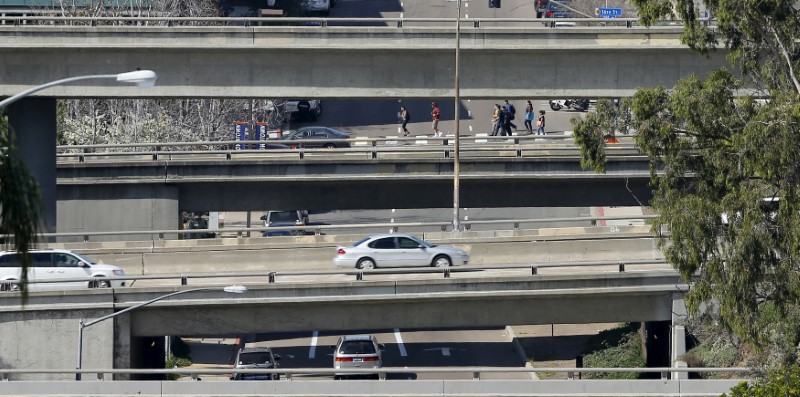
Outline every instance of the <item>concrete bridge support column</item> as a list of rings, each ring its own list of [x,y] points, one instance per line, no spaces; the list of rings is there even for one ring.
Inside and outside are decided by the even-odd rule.
[[[686,366],[686,362],[679,362],[677,359],[686,353],[686,331],[684,323],[688,317],[684,299],[682,297],[677,299],[673,299],[672,309],[671,343],[670,362],[674,367]],[[684,372],[674,372],[671,379],[688,379],[688,373]]]
[[[16,135],[18,148],[22,157],[31,173],[38,182],[44,209],[42,231],[54,233],[57,229],[56,206],[57,195],[56,186],[56,99],[48,97],[27,97],[11,104],[6,110],[11,128]]]

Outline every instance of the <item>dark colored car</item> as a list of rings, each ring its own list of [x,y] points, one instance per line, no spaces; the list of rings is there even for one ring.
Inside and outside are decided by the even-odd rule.
[[[573,18],[575,17],[572,11],[568,8],[572,6],[572,0],[549,0],[544,8],[543,13],[543,17],[548,18]]]
[[[286,144],[294,147],[317,148],[346,148],[352,146],[348,140],[350,135],[329,127],[312,126],[308,127],[303,127],[297,130],[285,132],[282,139],[287,142]],[[303,142],[295,144],[289,141],[295,140],[318,140],[315,142]]]
[[[257,347],[255,348],[242,348],[238,351],[234,365],[234,369],[259,369],[278,368],[277,360],[281,360],[279,355],[274,355],[271,349],[267,347],[262,348]],[[238,373],[231,376],[230,380],[279,380],[279,374],[275,373],[253,374],[242,374]]]

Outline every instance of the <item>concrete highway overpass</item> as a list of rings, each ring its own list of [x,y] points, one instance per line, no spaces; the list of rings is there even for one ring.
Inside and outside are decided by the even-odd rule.
[[[341,150],[316,150],[322,157],[282,158],[263,151],[229,159],[217,159],[161,156],[156,160],[97,160],[82,162],[59,162],[57,170],[58,232],[133,230],[175,230],[178,226],[180,211],[256,211],[303,208],[322,210],[406,208],[446,208],[452,206],[453,160],[440,154],[438,158],[420,157],[413,152],[400,153],[396,157],[370,158],[366,153]],[[652,196],[647,158],[636,154],[614,155],[610,148],[606,174],[597,174],[592,170],[582,170],[578,154],[536,154],[520,157],[513,156],[465,157],[461,160],[460,202],[462,208],[510,207],[555,207],[636,206],[648,203]],[[510,146],[504,150],[513,153],[518,148]]]
[[[325,283],[283,283],[251,285],[248,294],[229,297],[221,291],[200,291],[184,294],[139,309],[86,329],[84,368],[137,368],[143,365],[145,346],[166,335],[209,335],[291,331],[376,329],[442,327],[474,327],[503,325],[657,321],[673,321],[674,302],[681,301],[685,287],[676,272],[669,271],[589,275],[506,277],[485,277],[478,279],[419,279]],[[49,368],[69,368],[74,364],[79,319],[98,318],[176,290],[176,288],[132,288],[31,293],[25,305],[21,305],[19,293],[0,294],[0,333],[14,337],[0,339],[0,363],[7,368],[41,368],[43,362]]]
[[[189,24],[191,19],[172,18],[159,20],[151,19],[141,26],[77,26],[82,22],[53,19],[52,25],[0,25],[0,96],[15,94],[33,86],[71,76],[116,73],[138,68],[155,70],[160,78],[155,88],[143,90],[100,81],[90,81],[51,88],[38,94],[50,97],[140,97],[163,98],[189,97],[240,98],[453,98],[455,33],[452,19],[407,20],[400,29],[392,19],[377,20],[387,25],[382,27],[350,26],[295,27],[263,26],[152,26]],[[461,33],[460,94],[463,99],[493,98],[616,97],[631,96],[638,87],[673,86],[678,79],[693,74],[703,77],[714,69],[728,64],[723,50],[706,56],[693,52],[679,41],[683,26],[645,28],[612,26],[547,28],[538,19],[517,20],[517,26],[496,19],[475,28],[474,20],[464,20]]]

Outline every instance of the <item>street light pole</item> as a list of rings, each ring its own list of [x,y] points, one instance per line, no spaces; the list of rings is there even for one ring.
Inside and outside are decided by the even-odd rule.
[[[160,296],[145,302],[138,304],[117,312],[86,322],[81,318],[79,322],[77,364],[75,369],[80,370],[76,374],[76,380],[81,380],[82,358],[83,336],[85,328],[98,323],[132,311],[151,304],[174,296],[193,292],[221,290],[227,293],[233,293],[242,294],[248,292],[245,286],[235,286],[217,287],[208,287],[183,290]]]
[[[77,81],[93,79],[114,79],[119,82],[130,83],[135,84],[139,87],[151,87],[155,84],[157,77],[156,73],[150,70],[138,70],[124,73],[103,75],[91,75],[72,77],[54,81],[31,88],[8,98],[0,102],[0,109],[6,107],[12,103],[38,91],[54,86],[61,85]]]
[[[454,140],[454,173],[453,196],[453,231],[456,232],[461,229],[460,220],[460,114],[459,110],[460,100],[459,72],[460,44],[460,26],[461,4],[462,0],[457,0],[456,31],[455,64],[455,73],[454,116],[455,121]]]

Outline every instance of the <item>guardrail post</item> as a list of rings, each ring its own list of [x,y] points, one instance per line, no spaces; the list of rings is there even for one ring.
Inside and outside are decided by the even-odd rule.
[[[631,21],[626,21],[626,26],[627,28],[631,28],[633,26],[633,22]]]
[[[519,224],[520,226],[519,222],[515,222],[513,225],[513,229],[515,230],[519,230]]]
[[[287,381],[292,381],[292,375],[294,374],[290,373],[283,374],[286,376],[284,376]]]
[[[480,380],[480,373],[479,371],[475,371],[474,373],[473,371],[473,380]]]
[[[379,373],[379,380],[383,381],[386,380],[386,373],[382,371],[380,372]]]
[[[276,272],[273,271],[268,273],[268,282],[271,283],[275,283],[275,276]]]
[[[445,268],[444,273],[444,278],[450,278],[451,274],[451,270],[449,268]]]
[[[373,146],[371,152],[371,158],[373,159],[377,159],[377,151],[375,146]]]
[[[300,159],[304,159],[304,151],[301,147],[299,150],[299,157]]]
[[[471,230],[471,224],[467,223],[462,223],[462,224],[464,228],[464,230],[468,231]]]
[[[441,230],[442,232],[446,232],[447,231],[447,227],[448,226],[445,225],[441,226]]]
[[[517,149],[516,152],[516,156],[517,158],[521,158],[522,156],[522,149]]]
[[[191,377],[192,381],[198,381],[200,380],[197,373],[191,373]]]
[[[667,371],[661,371],[661,379],[664,380],[668,379],[669,377],[669,372]]]
[[[323,19],[322,21],[321,19],[320,27],[327,27],[328,25],[328,21],[327,19]]]
[[[620,262],[619,265],[619,272],[625,272],[625,264],[624,262]]]
[[[6,372],[0,372],[0,381],[9,381],[9,374]]]
[[[447,146],[448,144],[448,138],[447,140],[446,138],[442,140],[442,145]]]
[[[356,275],[356,280],[359,281],[363,281],[363,272],[358,272]]]
[[[88,235],[84,235],[83,237],[83,241],[86,242],[90,241],[89,240],[89,236]]]
[[[399,28],[402,28],[403,26],[403,22],[402,20],[398,20],[396,25],[398,25],[395,27]]]
[[[535,266],[531,266],[531,275],[538,275],[538,267],[534,265]]]
[[[181,285],[184,286],[188,285],[188,277],[184,275],[181,275]]]
[[[164,233],[159,233],[158,235],[158,239],[160,240],[164,240],[165,239],[164,237]]]
[[[96,374],[96,376],[97,380],[102,381],[106,380],[105,379],[104,373],[100,372]]]
[[[232,158],[232,154],[229,150],[227,153],[226,151],[226,160],[231,160]]]
[[[480,26],[480,20],[474,20],[473,23],[473,27],[475,28],[479,28]]]
[[[84,155],[80,155],[79,158],[79,162],[81,163],[85,162],[85,157]]]
[[[570,380],[574,380],[574,372],[572,371],[568,371],[567,374],[567,379]]]

